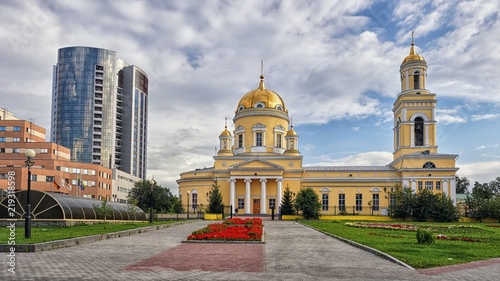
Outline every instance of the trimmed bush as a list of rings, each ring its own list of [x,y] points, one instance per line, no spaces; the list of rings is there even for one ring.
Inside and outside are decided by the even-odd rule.
[[[421,229],[417,229],[416,236],[418,244],[432,244],[435,242],[435,238],[432,233],[431,231]]]

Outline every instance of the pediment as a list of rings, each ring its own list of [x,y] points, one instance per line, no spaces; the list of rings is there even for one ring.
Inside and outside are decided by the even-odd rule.
[[[261,169],[270,170],[284,170],[284,167],[268,161],[259,159],[253,159],[245,161],[236,164],[229,167],[229,170],[243,170],[256,169],[263,170]]]
[[[258,122],[260,123],[258,123],[252,126],[254,127],[251,128],[258,129],[263,129],[267,127],[262,123]]]

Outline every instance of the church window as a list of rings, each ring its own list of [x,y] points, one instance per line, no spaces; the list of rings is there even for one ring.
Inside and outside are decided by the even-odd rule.
[[[362,211],[362,194],[356,194],[356,202],[355,200],[356,204],[356,211]]]
[[[277,147],[281,148],[282,146],[282,134],[278,133],[277,135],[276,133],[276,147]]]
[[[414,89],[420,89],[420,74],[417,70],[413,75],[414,79]]]
[[[435,164],[431,162],[426,162],[423,166],[423,168],[436,168]]]
[[[264,108],[264,104],[262,103],[256,103],[255,106],[255,108]]]
[[[379,211],[379,194],[372,194],[372,210],[375,211]]]
[[[418,181],[417,185],[418,183],[418,191],[421,191],[423,187],[423,182],[422,181]]]
[[[322,210],[324,211],[328,211],[329,199],[329,195],[327,194],[322,194]]]
[[[420,117],[416,117],[414,123],[414,128],[415,142],[415,146],[423,146],[424,144],[423,142],[424,138],[424,120]]]
[[[437,181],[436,184],[436,190],[441,190],[441,181]]]
[[[239,198],[238,201],[238,209],[244,209],[244,199]]]
[[[238,109],[238,111],[240,111],[244,109],[244,106],[240,106]]]
[[[339,211],[341,212],[345,212],[345,194],[339,194],[339,201],[338,199]]]
[[[256,146],[263,146],[262,133],[263,132],[256,132]]]
[[[238,137],[238,148],[242,148],[243,146],[243,134],[239,134]]]
[[[197,193],[193,192],[191,195],[192,209],[197,209],[198,205],[198,202]]]
[[[275,108],[279,110],[283,111],[283,107],[281,105],[277,105]]]
[[[426,181],[425,184],[425,188],[428,190],[433,190],[433,181]]]

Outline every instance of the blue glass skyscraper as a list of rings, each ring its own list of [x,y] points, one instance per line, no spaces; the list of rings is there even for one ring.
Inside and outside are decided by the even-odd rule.
[[[78,46],[62,48],[58,50],[58,60],[53,69],[53,88],[51,130],[52,141],[71,149],[71,159],[80,162],[98,164],[110,168],[114,167],[138,177],[145,178],[146,174],[148,79],[146,73],[134,65],[129,65],[117,57],[116,52],[104,49]]]

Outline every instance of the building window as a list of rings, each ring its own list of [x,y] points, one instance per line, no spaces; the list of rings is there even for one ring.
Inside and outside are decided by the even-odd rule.
[[[322,210],[324,211],[328,211],[329,199],[329,195],[327,194],[322,194]]]
[[[339,201],[338,199],[339,211],[341,212],[345,212],[345,194],[339,194]]]
[[[0,148],[0,153],[5,153],[5,148]]]
[[[37,181],[37,175],[35,174],[31,174],[31,181]]]
[[[419,82],[420,78],[419,80],[420,75],[419,75],[420,73],[419,72],[415,72],[413,76],[414,78],[414,89],[420,89],[420,84]]]
[[[42,148],[41,150],[40,148],[40,153],[48,153],[48,149]]]
[[[261,146],[263,145],[262,138],[262,132],[256,132],[256,146]]]
[[[22,131],[21,130],[20,126],[14,126],[13,129],[13,131],[18,132]]]
[[[426,162],[423,166],[423,168],[436,168],[435,164],[431,162]]]
[[[46,176],[46,182],[54,182],[54,176]]]
[[[418,181],[418,189],[420,192],[423,188],[423,182],[422,181]]]
[[[244,199],[238,199],[238,209],[239,209],[243,210],[244,208]]]
[[[356,211],[362,211],[362,194],[356,194]]]
[[[13,142],[20,142],[20,138],[18,137],[14,137],[13,140]]]
[[[13,148],[13,153],[19,153],[19,148]]]
[[[243,146],[243,134],[239,134],[238,137],[238,148],[242,148]]]
[[[390,195],[390,203],[389,201],[390,206],[394,206],[396,203],[396,194],[392,193]]]
[[[421,117],[417,117],[414,121],[414,128],[415,142],[415,146],[423,146],[424,144],[423,139],[424,141],[424,121]]]
[[[283,134],[279,133],[277,134],[276,135],[276,147],[281,148],[282,146],[282,135]]]
[[[6,131],[6,126],[0,126],[0,131]]]
[[[436,184],[436,190],[441,190],[441,181],[437,181]]]
[[[425,188],[428,190],[433,190],[433,181],[426,181],[425,184]]]
[[[270,198],[269,201],[269,209],[274,209],[276,208],[275,204],[276,200],[275,198]]]
[[[379,203],[380,205],[379,198],[379,194],[372,194],[372,210],[375,211],[379,211]]]
[[[198,207],[197,201],[198,203],[197,193],[195,193],[193,192],[191,196],[192,209],[197,209]]]
[[[0,142],[6,142],[6,138],[4,137],[0,137]]]

